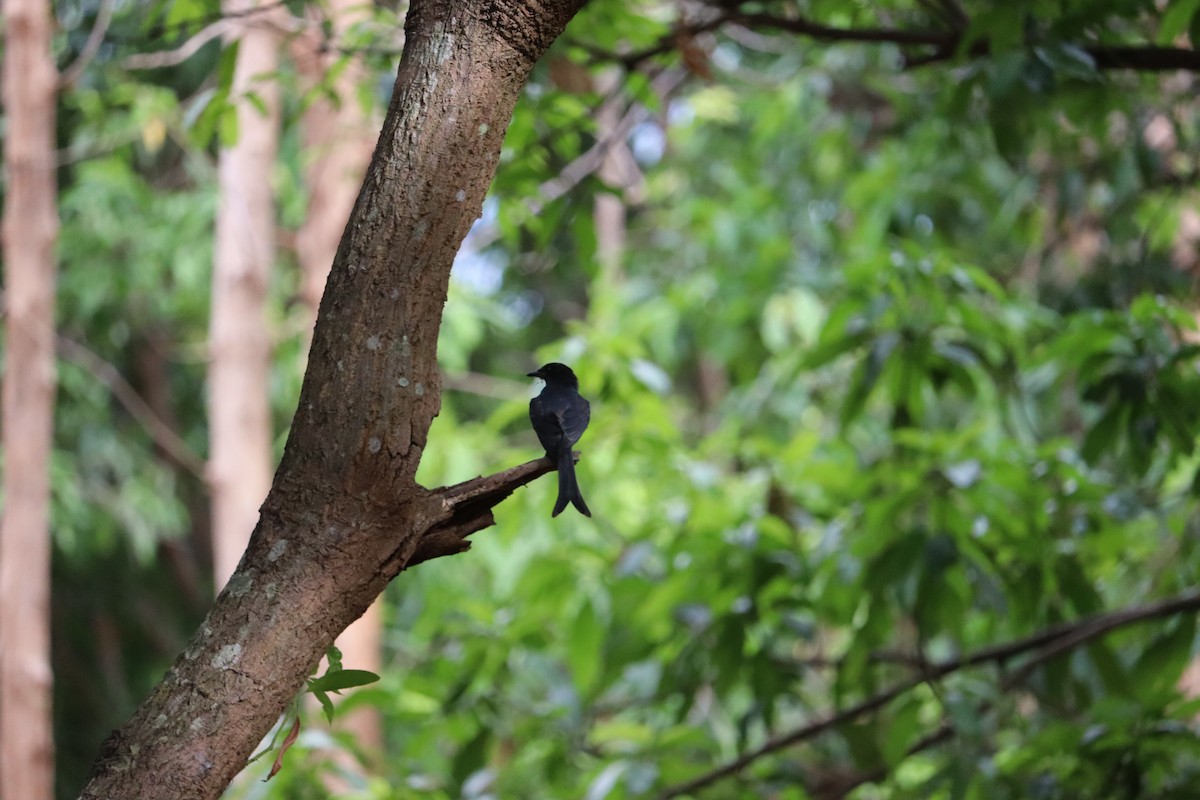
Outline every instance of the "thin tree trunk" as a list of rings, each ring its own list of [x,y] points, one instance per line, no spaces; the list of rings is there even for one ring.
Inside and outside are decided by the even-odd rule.
[[[2,399],[3,487],[4,507],[0,530],[0,797],[8,799],[54,797],[49,597],[50,572],[49,479],[55,375],[54,300],[55,270],[54,249],[58,226],[55,179],[55,101],[57,75],[51,52],[51,9],[47,0],[7,0],[4,7],[6,31],[3,92],[6,122],[5,167],[8,181],[3,223],[3,258],[5,270],[6,346]]]
[[[602,162],[596,174],[610,190],[597,193],[594,199],[593,219],[596,232],[597,260],[603,272],[614,279],[621,276],[625,249],[626,229],[626,209],[621,194],[630,180],[626,163],[632,160],[623,138],[618,134],[623,110],[615,102],[603,105],[596,115],[596,134],[599,141],[608,143]],[[610,69],[602,74],[597,82],[602,95],[611,92],[619,77]]]
[[[303,281],[301,295],[314,324],[326,281],[378,136],[380,120],[360,101],[359,90],[370,79],[360,59],[352,59],[333,80],[331,88],[335,101],[322,91],[303,114],[302,123],[308,208],[296,238],[296,253]],[[382,616],[379,599],[364,615],[352,623],[336,640],[346,667],[379,673],[381,669]],[[293,38],[291,50],[306,91],[319,86],[339,56],[314,35]],[[378,753],[384,744],[379,710],[370,706],[361,706],[337,720],[337,726],[353,735],[358,746],[369,753]],[[335,41],[359,19],[367,17],[367,8],[358,0],[331,0],[321,8]]]
[[[270,346],[264,315],[267,288],[275,252],[275,206],[271,179],[278,147],[279,91],[274,73],[278,70],[279,33],[271,24],[271,13],[245,15],[245,23],[235,36],[239,42],[231,95],[237,110],[237,141],[220,153],[218,201],[210,328],[209,401],[210,450],[209,473],[213,510],[212,527],[215,587],[224,586],[245,549],[271,482],[271,425],[268,389]],[[224,5],[225,14],[243,14],[264,4],[261,0],[229,0]]]
[[[333,638],[364,611],[398,571],[413,563],[465,549],[463,537],[492,523],[491,508],[515,487],[552,468],[546,458],[467,485],[430,492],[413,479],[441,398],[436,346],[453,257],[481,207],[515,103],[530,71],[584,0],[413,0],[406,20],[406,45],[382,134],[329,277],[311,349],[309,365],[284,455],[247,552],[200,629],[151,696],[104,745],[82,797],[110,800],[156,797],[217,798],[299,688]]]
[[[359,96],[360,88],[372,78],[356,57],[340,71],[330,88],[336,102],[322,91],[305,111],[302,118],[305,166],[304,175],[308,199],[307,214],[296,236],[296,249],[303,282],[301,294],[314,322],[329,272],[378,136],[380,120],[365,107]],[[306,89],[313,89],[323,81],[340,54],[335,50],[331,52],[314,33],[292,39],[292,54]],[[329,0],[321,6],[335,40],[368,12],[359,0]]]

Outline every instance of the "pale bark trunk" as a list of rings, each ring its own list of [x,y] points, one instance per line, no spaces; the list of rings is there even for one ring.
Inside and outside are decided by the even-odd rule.
[[[603,157],[597,169],[597,175],[609,190],[597,193],[595,198],[594,219],[597,242],[597,259],[601,268],[611,279],[618,281],[622,278],[627,226],[627,203],[640,201],[644,178],[627,141],[633,126],[625,117],[633,112],[629,111],[622,113],[621,104],[607,101],[596,112],[597,141],[603,148]],[[594,81],[601,94],[618,97],[619,71],[609,70],[600,74]],[[677,85],[682,78],[672,78],[659,89],[662,95],[668,95],[672,85]]]
[[[51,52],[51,9],[47,0],[7,0],[4,7],[6,32],[3,95],[6,122],[5,167],[8,181],[3,223],[3,258],[5,271],[6,347],[2,399],[3,487],[4,507],[0,530],[0,798],[53,798],[52,676],[50,662],[50,585],[49,475],[55,383],[54,330],[55,241],[58,227],[55,194],[55,100],[57,75]]]
[[[219,183],[210,328],[209,403],[210,449],[208,475],[211,489],[214,584],[218,590],[224,586],[244,552],[271,481],[271,424],[268,391],[270,344],[264,316],[266,294],[275,253],[275,206],[271,179],[277,153],[279,93],[276,77],[280,39],[268,13],[250,14],[234,37],[240,40],[231,93],[237,115],[237,141],[219,155]],[[260,0],[228,0],[224,12],[241,14],[265,4]]]
[[[296,253],[302,276],[301,296],[315,323],[326,281],[378,136],[379,120],[360,100],[359,90],[370,78],[359,59],[355,58],[338,74],[330,88],[336,100],[321,92],[302,116],[305,168],[304,173],[308,199],[307,214],[296,236]],[[336,640],[346,667],[379,673],[381,669],[382,616],[379,599],[362,617],[352,623]],[[322,42],[314,35],[294,38],[291,50],[306,91],[319,86],[339,54],[321,47]],[[353,735],[358,746],[369,753],[378,753],[383,746],[382,725],[378,709],[362,705],[350,713],[337,717],[337,727]],[[359,0],[330,0],[322,9],[335,40],[369,11]]]
[[[626,226],[626,210],[622,197],[615,193],[623,190],[628,179],[624,165],[627,149],[619,131],[622,113],[619,106],[614,103],[607,103],[596,114],[596,135],[599,140],[608,144],[603,160],[596,174],[611,190],[598,192],[594,199],[593,219],[596,233],[597,259],[602,270],[612,278],[620,278],[625,248]],[[611,90],[618,77],[610,71],[598,80],[602,93]]]
[[[492,523],[491,508],[518,485],[552,469],[547,458],[469,485],[430,492],[413,480],[441,397],[436,347],[451,265],[466,232],[479,215],[515,103],[532,68],[584,0],[414,0],[406,22],[406,45],[382,134],[330,274],[288,443],[246,554],[209,615],[158,687],[127,723],[104,744],[83,798],[217,797],[301,686],[310,669],[338,633],[364,612],[387,583],[407,565],[465,549],[463,537]]]
[[[323,93],[305,110],[302,120],[305,166],[304,175],[308,198],[307,214],[296,236],[296,251],[302,274],[302,297],[315,320],[326,280],[378,136],[380,120],[364,106],[359,97],[360,88],[371,79],[359,59],[353,59],[339,74],[331,87],[336,103]],[[292,43],[292,54],[307,90],[319,85],[339,54],[322,50],[322,42],[314,35],[295,37]],[[369,11],[360,0],[330,0],[322,6],[335,40]]]

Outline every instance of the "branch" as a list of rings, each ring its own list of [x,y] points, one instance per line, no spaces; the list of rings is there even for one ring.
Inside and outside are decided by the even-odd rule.
[[[206,483],[205,461],[168,425],[160,418],[116,367],[82,344],[59,334],[57,338],[57,350],[61,356],[84,369],[107,387],[118,401],[146,431],[154,442],[159,447],[176,463]]]
[[[842,28],[820,24],[802,17],[788,18],[762,13],[743,14],[735,12],[729,20],[748,28],[765,28],[803,35],[821,41],[846,41],[868,43],[890,43],[899,45],[944,47],[951,42],[958,42],[958,33],[947,31],[882,28]]]
[[[265,25],[274,27],[284,33],[295,33],[303,27],[303,23],[286,16],[286,5],[282,2],[274,2],[241,11],[228,11],[221,14],[213,21],[174,49],[130,55],[124,59],[123,65],[126,69],[135,70],[155,69],[178,65],[192,57],[205,45],[215,39],[240,28],[244,25]],[[250,21],[254,16],[265,16],[264,20]],[[197,20],[189,20],[186,24],[191,24]],[[288,22],[284,24],[285,17]]]
[[[1130,46],[1096,46],[1084,48],[1091,56],[1095,62],[1097,69],[1129,69],[1148,72],[1181,70],[1195,72],[1200,72],[1200,51],[1178,48],[1147,46],[1138,47]]]
[[[1051,640],[1047,646],[1023,664],[1021,668],[1001,681],[1000,687],[1003,692],[1007,692],[1024,683],[1037,668],[1112,628],[1105,628],[1099,632],[1085,625],[1070,625],[1076,629],[1059,638]],[[958,732],[948,720],[943,720],[939,727],[919,740],[906,751],[906,759],[952,738]],[[864,783],[876,783],[886,778],[890,770],[889,766],[880,766],[875,769],[848,777],[838,788],[836,797],[844,797]],[[989,711],[993,705],[991,701],[984,701],[977,706],[976,715],[981,716]]]
[[[753,762],[767,755],[813,738],[829,729],[881,708],[895,698],[926,682],[937,680],[963,669],[987,663],[1003,663],[1014,657],[1033,650],[1043,650],[1013,678],[1004,683],[1011,685],[1042,663],[1114,630],[1132,624],[1200,609],[1200,593],[1191,593],[1145,606],[1133,607],[1054,626],[1036,634],[1009,642],[984,648],[967,655],[931,664],[922,675],[901,682],[849,708],[772,738],[759,747],[689,781],[670,787],[659,795],[659,800],[665,800],[691,793],[738,773]],[[941,741],[936,733],[925,746]]]
[[[405,569],[431,559],[463,552],[471,546],[466,537],[495,523],[492,509],[519,488],[546,474],[555,470],[554,462],[546,456],[491,475],[478,477],[468,481],[432,491],[435,503],[440,503],[437,514],[422,536],[413,554],[404,565]],[[573,453],[575,460],[579,460],[579,453]]]
[[[58,82],[58,89],[62,90],[73,85],[95,56],[104,40],[112,19],[114,7],[114,0],[101,0],[93,26],[78,56],[72,64],[60,74]]]
[[[178,65],[192,57],[205,45],[221,36],[228,30],[232,30],[235,24],[231,20],[221,19],[210,24],[188,39],[179,47],[169,50],[131,55],[124,59],[123,65],[126,69],[135,70],[155,69]]]
[[[561,198],[597,171],[611,149],[626,139],[636,126],[647,119],[649,114],[646,108],[632,100],[619,122],[607,135],[593,143],[591,147],[567,163],[556,176],[541,183],[535,196],[525,200],[525,211],[529,218],[539,216],[545,207]],[[651,80],[651,89],[660,97],[666,97],[686,80],[688,73],[683,70],[664,70]],[[498,225],[471,232],[464,245],[477,253],[499,240],[500,231]],[[592,113],[593,119],[611,104],[623,104],[626,98],[618,91],[604,100]]]
[[[742,13],[736,9],[728,10],[710,19],[690,25],[681,25],[645,49],[622,54],[603,53],[592,49],[593,58],[614,61],[629,69],[649,59],[676,50],[680,42],[698,34],[714,31],[729,23],[754,30],[771,30],[792,33],[827,42],[889,43],[904,47],[932,48],[931,52],[906,58],[905,65],[908,69],[957,58],[964,43],[964,32],[967,26],[959,9],[948,3],[946,14],[955,21],[950,29],[848,28],[825,25],[804,17],[785,17],[764,13]],[[1125,69],[1148,72],[1183,71],[1200,72],[1200,52],[1191,49],[1151,46],[1126,46],[1080,45],[1080,49],[1090,56],[1097,70]],[[974,58],[988,56],[991,51],[986,38],[970,43],[965,55]]]

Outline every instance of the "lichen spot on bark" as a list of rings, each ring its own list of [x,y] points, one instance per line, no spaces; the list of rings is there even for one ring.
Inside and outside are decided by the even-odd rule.
[[[229,669],[236,665],[240,660],[242,652],[242,646],[238,643],[232,643],[222,647],[210,662],[211,666],[216,669]]]
[[[402,376],[397,379],[397,386],[403,388],[407,387],[410,382],[408,378]]]
[[[489,130],[489,125],[486,123],[481,123],[478,128],[478,133],[481,137],[487,134]]]
[[[237,597],[242,597],[253,587],[253,577],[243,572],[237,572],[228,580],[227,589],[232,596]]]
[[[275,562],[282,556],[288,547],[290,541],[286,539],[281,539],[272,544],[268,552],[267,556],[268,562]]]
[[[380,339],[378,335],[371,335],[367,340],[366,345],[368,350],[375,351],[379,349],[380,345]]]
[[[411,344],[407,335],[403,335],[401,340],[398,344],[399,353],[400,369],[401,375],[412,372],[413,354],[413,349]]]
[[[440,63],[446,63],[454,54],[454,36],[446,32],[446,26],[440,21],[434,22],[432,39],[434,48],[437,53],[437,61]],[[455,22],[452,18],[451,23]]]
[[[460,203],[465,201],[466,193],[464,189],[459,189],[455,195],[455,200]]]
[[[425,391],[425,388],[422,383],[418,382],[414,388],[414,392],[417,397],[422,397]]]
[[[368,442],[368,451],[372,454],[377,454],[382,448],[382,443],[379,437],[371,437]]]

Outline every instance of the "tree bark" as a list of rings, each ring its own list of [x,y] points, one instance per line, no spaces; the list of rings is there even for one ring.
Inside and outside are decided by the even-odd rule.
[[[209,401],[210,450],[208,477],[211,489],[214,584],[219,590],[232,574],[244,551],[271,482],[272,432],[268,390],[270,343],[264,316],[267,290],[275,254],[275,207],[272,180],[278,146],[279,90],[275,74],[278,69],[280,38],[268,11],[246,15],[264,4],[259,0],[227,0],[223,7],[227,14],[244,14],[241,29],[230,38],[239,41],[231,94],[237,113],[237,141],[219,154],[219,184],[210,326]]]
[[[7,798],[49,798],[54,796],[49,597],[50,580],[49,475],[55,383],[54,291],[56,270],[54,249],[58,226],[55,179],[55,97],[58,78],[51,51],[51,9],[47,0],[7,0],[4,8],[6,31],[3,90],[6,123],[5,164],[7,179],[3,225],[3,259],[6,275],[6,351],[2,398],[3,488],[4,506],[0,529],[0,796]]]
[[[388,114],[361,192],[339,248],[321,306],[300,400],[282,461],[246,554],[198,632],[147,701],[104,745],[81,797],[113,799],[154,797],[217,798],[298,689],[327,646],[405,566],[465,549],[463,537],[492,523],[491,508],[518,485],[552,469],[546,458],[490,478],[431,493],[413,479],[440,399],[436,344],[453,256],[481,207],[516,100],[531,70],[584,0],[416,0],[407,14],[405,48]]]

